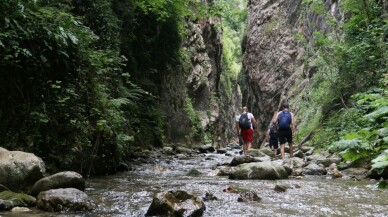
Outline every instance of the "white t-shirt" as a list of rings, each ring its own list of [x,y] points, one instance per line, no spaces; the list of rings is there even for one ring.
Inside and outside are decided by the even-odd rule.
[[[248,112],[248,117],[251,123],[251,129],[253,129],[252,124],[252,118],[254,118],[254,115],[253,114]],[[239,121],[241,114],[237,114],[239,115],[236,115],[235,120],[236,122],[240,122]]]

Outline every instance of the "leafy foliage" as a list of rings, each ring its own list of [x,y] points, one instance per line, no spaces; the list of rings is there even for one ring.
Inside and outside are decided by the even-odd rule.
[[[222,15],[223,23],[222,21],[223,35],[223,52],[222,54],[223,72],[221,75],[221,82],[225,89],[229,100],[232,96],[232,92],[235,88],[234,84],[237,83],[238,79],[239,79],[242,67],[242,46],[241,46],[246,28],[247,15],[246,2],[245,0],[236,0],[230,1],[220,0],[216,2],[218,8],[222,8]]]
[[[308,118],[302,125],[311,130],[305,132],[315,131],[313,140],[314,144],[329,148],[330,151],[339,152],[345,160],[373,159],[388,148],[384,133],[387,123],[387,106],[388,100],[386,90],[387,79],[386,74],[388,68],[386,60],[387,54],[387,40],[386,33],[388,29],[383,13],[381,1],[361,0],[347,0],[339,2],[341,13],[345,14],[343,22],[339,22],[326,11],[321,1],[313,0],[303,0],[304,7],[326,19],[333,31],[329,33],[322,31],[314,33],[314,46],[305,46],[311,58],[309,62],[310,67],[317,70],[313,78],[312,90],[306,96],[306,102],[305,113],[315,115]],[[298,35],[299,43],[305,43],[303,36]],[[316,112],[312,112],[313,107]]]
[[[386,150],[376,158],[373,160],[372,161],[372,169],[373,169],[377,170],[380,175],[382,173],[384,169],[388,167],[388,149]]]
[[[131,155],[131,150],[138,146],[144,147],[162,146],[164,138],[165,116],[157,107],[160,82],[169,65],[183,65],[183,58],[180,48],[181,39],[184,35],[183,22],[188,16],[194,17],[192,9],[198,5],[197,1],[174,0],[170,1],[153,0],[149,1],[137,0],[120,1],[116,0],[100,0],[92,1],[60,0],[56,1],[40,0],[35,1],[7,0],[0,3],[0,65],[1,69],[0,92],[1,101],[0,106],[0,136],[2,145],[8,149],[30,151],[42,157],[49,166],[49,170],[64,169],[71,169],[87,174],[103,174],[114,171],[116,164]]]
[[[203,136],[204,134],[200,117],[198,113],[194,110],[191,99],[188,97],[186,97],[185,104],[185,109],[188,115],[189,121],[190,119],[190,130],[191,128],[190,134],[190,138],[194,138],[197,141],[202,141],[204,137]]]

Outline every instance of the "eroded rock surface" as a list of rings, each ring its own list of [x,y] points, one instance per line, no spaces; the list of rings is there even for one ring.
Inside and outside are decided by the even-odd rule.
[[[65,188],[61,189],[54,189],[46,191],[41,192],[37,197],[37,207],[42,210],[50,212],[69,211],[73,212],[74,211],[90,211],[94,209],[96,205],[95,205],[94,201],[90,199],[88,195],[82,191],[74,188]]]
[[[158,193],[154,198],[147,212],[146,216],[176,216],[195,217],[203,216],[202,215],[206,208],[204,203],[202,199],[187,192],[180,190],[175,191],[170,191]]]
[[[66,172],[61,172],[45,177],[41,179],[35,183],[32,189],[31,194],[35,196],[39,194],[40,192],[52,189],[65,188],[75,188],[80,190],[83,191],[85,190],[85,181],[83,177],[78,173],[71,171],[64,171]]]
[[[23,191],[28,192],[31,188],[33,184],[44,176],[45,169],[45,165],[41,158],[38,157],[33,154],[19,151],[9,151],[5,149],[0,147],[0,183],[11,190],[16,191]]]

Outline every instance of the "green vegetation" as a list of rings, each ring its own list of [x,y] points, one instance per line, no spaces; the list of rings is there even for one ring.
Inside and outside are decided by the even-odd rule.
[[[115,164],[128,158],[137,147],[146,148],[163,146],[166,117],[158,107],[158,95],[160,91],[160,82],[166,73],[184,73],[181,69],[187,61],[187,55],[180,48],[185,33],[184,22],[188,19],[197,19],[198,15],[193,12],[194,8],[204,8],[197,0],[167,0],[87,0],[83,1],[69,0],[50,1],[46,0],[27,1],[23,0],[6,0],[0,2],[0,65],[1,69],[0,90],[0,138],[1,146],[11,150],[21,150],[35,153],[47,163],[49,172],[59,169],[70,169],[86,174],[103,174],[115,171]],[[177,69],[172,71],[170,65]]]
[[[382,2],[365,0],[347,0],[339,2],[341,11],[345,16],[344,22],[337,22],[323,8],[322,1],[311,0],[303,2],[306,9],[327,17],[334,32],[330,33],[318,32],[314,33],[314,47],[306,47],[310,57],[309,65],[318,71],[313,78],[312,90],[304,97],[307,99],[302,107],[306,121],[301,126],[303,130],[298,138],[302,138],[310,132],[314,131],[313,143],[318,147],[327,148],[331,151],[338,152],[346,161],[355,161],[359,159],[367,159],[372,160],[373,168],[380,172],[386,167],[388,161],[384,151],[388,149],[387,130],[388,107],[387,84],[388,80],[387,73],[388,68],[386,60],[388,56],[387,48],[388,44],[387,34],[388,30],[387,15],[383,11]],[[303,41],[299,34],[298,37],[299,41]]]
[[[246,0],[220,0],[216,3],[221,6],[218,8],[223,8],[222,19],[222,24],[223,36],[222,40],[223,44],[223,51],[222,55],[223,67],[223,72],[221,75],[221,82],[226,91],[228,97],[230,100],[232,96],[232,92],[236,87],[233,86],[238,83],[237,82],[241,74],[242,64],[242,49],[241,47],[242,41],[245,35],[247,18]]]
[[[190,123],[190,129],[189,137],[194,139],[196,141],[202,141],[204,137],[203,127],[202,126],[200,117],[198,113],[194,110],[191,99],[188,97],[186,97],[185,103],[186,101],[185,108],[186,112],[187,112]]]

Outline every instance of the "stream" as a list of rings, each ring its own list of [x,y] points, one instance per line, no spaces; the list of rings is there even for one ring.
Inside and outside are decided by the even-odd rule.
[[[202,197],[208,192],[213,194],[218,200],[205,201],[206,210],[203,216],[209,217],[228,216],[226,217],[257,216],[369,216],[384,217],[388,216],[388,190],[376,189],[376,182],[368,180],[356,180],[348,178],[334,179],[324,176],[306,176],[302,179],[290,178],[286,180],[231,180],[224,176],[216,176],[217,166],[231,161],[239,152],[235,151],[230,157],[223,154],[201,154],[190,157],[183,155],[172,156],[158,159],[153,163],[146,163],[132,166],[132,170],[109,176],[91,178],[87,180],[87,187],[85,191],[98,205],[97,209],[91,213],[70,213],[64,214],[43,212],[35,209],[27,213],[0,212],[0,217],[44,217],[55,216],[68,217],[72,216],[87,217],[97,216],[112,217],[130,217],[145,216],[154,194],[169,190],[185,190]],[[259,202],[236,202],[240,194],[236,193],[223,192],[228,187],[253,190],[263,199]],[[278,184],[289,186],[286,192],[275,192],[274,187]],[[202,175],[189,177],[188,173],[193,169],[200,171]]]

